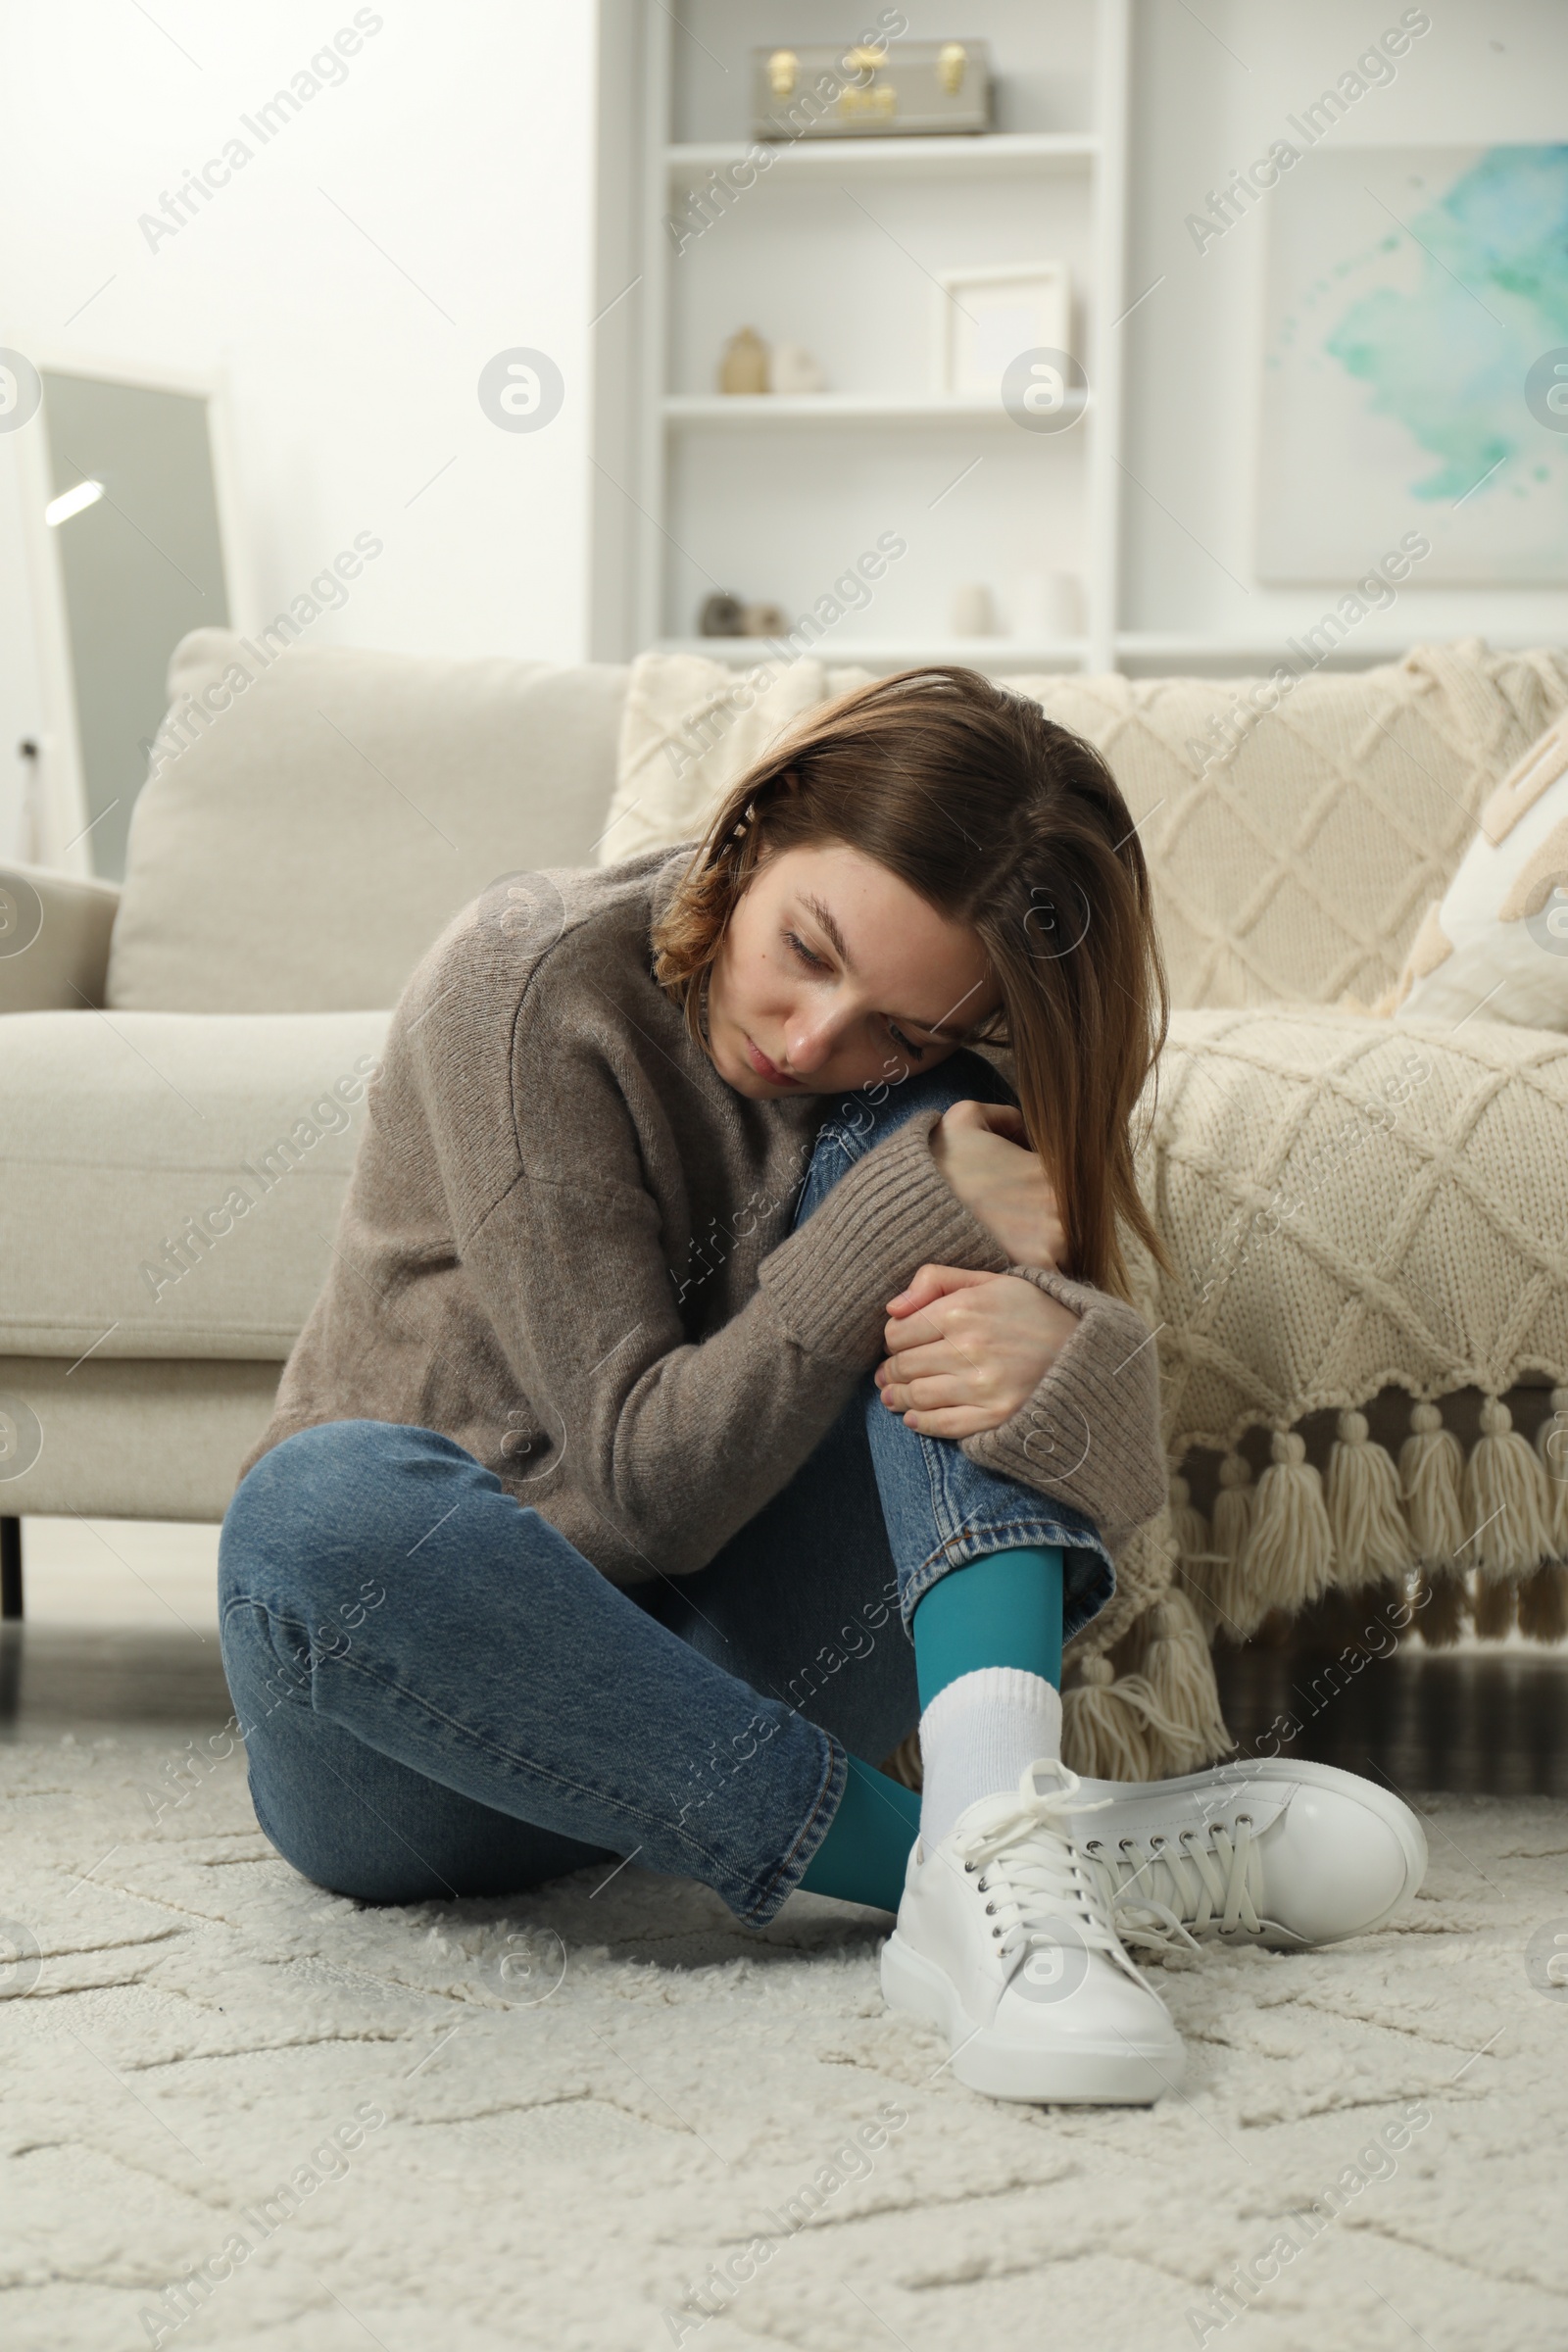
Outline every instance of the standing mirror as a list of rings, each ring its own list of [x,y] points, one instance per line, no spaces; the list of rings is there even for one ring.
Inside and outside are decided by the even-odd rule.
[[[24,509],[30,540],[44,705],[34,856],[42,863],[115,880],[122,879],[130,815],[148,769],[148,748],[164,717],[169,656],[184,633],[204,625],[247,627],[249,615],[236,608],[234,512],[221,390],[218,382],[27,355],[35,360],[35,413],[17,432]]]

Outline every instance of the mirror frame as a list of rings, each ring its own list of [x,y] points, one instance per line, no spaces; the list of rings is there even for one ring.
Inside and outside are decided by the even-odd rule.
[[[44,509],[53,495],[47,397],[30,424],[15,435],[19,492],[36,643],[43,724],[39,734],[32,862],[85,878],[93,878],[76,691],[58,530],[44,522]],[[188,370],[85,355],[18,331],[6,337],[42,374],[55,373],[200,398],[205,401],[229,626],[242,635],[252,635],[256,622],[251,563],[238,493],[227,381],[223,369]]]

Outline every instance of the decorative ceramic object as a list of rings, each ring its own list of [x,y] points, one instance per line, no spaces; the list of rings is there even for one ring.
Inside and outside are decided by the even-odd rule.
[[[733,638],[746,633],[743,623],[744,610],[739,599],[728,591],[718,591],[710,595],[703,604],[699,617],[699,633],[705,637]]]
[[[783,636],[788,626],[787,617],[782,608],[775,603],[759,602],[746,605],[742,612],[741,634],[748,637],[764,638]]]
[[[723,349],[718,373],[719,390],[724,394],[739,395],[763,394],[768,388],[768,352],[766,344],[749,325],[733,334]]]
[[[1076,574],[1064,571],[1023,573],[1016,580],[1011,634],[1018,639],[1037,644],[1072,637],[1079,633],[1081,605],[1080,583]]]
[[[826,389],[826,376],[815,357],[802,345],[791,342],[782,342],[773,346],[768,359],[767,389],[775,395],[804,395],[820,393]]]
[[[990,637],[997,633],[991,591],[984,583],[971,582],[961,584],[954,590],[949,625],[955,637]]]

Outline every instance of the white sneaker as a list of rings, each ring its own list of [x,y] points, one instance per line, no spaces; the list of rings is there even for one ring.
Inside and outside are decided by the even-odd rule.
[[[1427,1867],[1427,1843],[1411,1808],[1380,1785],[1328,1765],[1273,1759],[1243,1762],[1185,1777],[1145,1784],[1083,1780],[1082,1795],[1096,1800],[1091,1818],[1071,1822],[1102,1899],[1127,1942],[1167,1946],[1174,1938],[1224,1938],[1275,1948],[1299,1948],[1374,1932],[1420,1886]]]
[[[1003,2099],[1075,2103],[1151,2103],[1181,2079],[1185,2053],[1172,2019],[1119,1941],[1105,1897],[1069,1832],[1068,1813],[1086,1809],[1077,1776],[1053,1758],[1026,1768],[1017,1788],[967,1806],[950,1835],[927,1855],[918,1840],[912,1849],[896,1930],[882,1948],[881,1985],[889,2006],[937,2025],[950,2039],[954,2072],[967,2086]]]

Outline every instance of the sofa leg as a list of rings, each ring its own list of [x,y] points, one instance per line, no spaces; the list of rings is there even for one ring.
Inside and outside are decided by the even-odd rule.
[[[0,1620],[21,1620],[24,1615],[22,1523],[20,1517],[0,1516]]]

